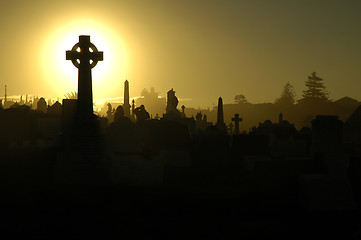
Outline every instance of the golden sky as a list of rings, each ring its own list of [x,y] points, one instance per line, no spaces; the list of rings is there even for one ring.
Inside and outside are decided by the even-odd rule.
[[[99,63],[93,70],[93,91],[94,99],[107,98],[115,98],[123,95],[123,83],[126,78],[130,81],[130,97],[139,96],[142,89],[153,87],[164,96],[170,88],[174,88],[178,97],[182,99],[192,99],[184,105],[191,107],[207,107],[217,103],[218,96],[222,96],[225,103],[231,103],[236,94],[244,94],[250,102],[273,102],[280,94],[287,80],[294,86],[299,98],[305,89],[304,82],[314,70],[325,80],[325,84],[334,100],[344,96],[349,96],[360,100],[361,84],[361,1],[355,0],[344,1],[330,0],[301,0],[297,1],[281,0],[152,0],[115,1],[101,0],[54,1],[46,0],[1,0],[0,7],[1,52],[0,65],[0,96],[4,95],[3,85],[8,85],[8,95],[36,95],[55,98],[62,97],[65,93],[77,90],[77,71],[70,61],[65,61],[65,51],[70,49],[78,40],[78,35],[90,35],[92,41],[100,51],[104,51],[104,61]]]

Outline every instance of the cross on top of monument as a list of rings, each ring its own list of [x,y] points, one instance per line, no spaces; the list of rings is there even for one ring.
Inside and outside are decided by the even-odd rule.
[[[79,42],[75,44],[71,50],[66,52],[66,60],[71,60],[73,64],[78,70],[78,91],[77,108],[77,112],[78,116],[88,117],[93,115],[93,110],[92,87],[92,78],[91,69],[97,65],[98,61],[103,61],[103,52],[99,52],[95,45],[90,42],[90,36],[81,35],[79,38]]]
[[[233,120],[231,121],[239,122],[243,120],[243,119],[239,117],[239,114],[235,114],[235,117],[231,119]]]
[[[91,68],[95,67],[98,62],[99,61],[103,61],[103,52],[99,52],[95,45],[94,44],[90,42],[90,36],[83,35],[79,36],[79,42],[74,45],[71,51],[66,51],[66,60],[71,60],[75,67],[79,68],[82,64],[86,66],[90,65],[90,69]]]
[[[235,134],[239,134],[240,133],[239,128],[239,121],[240,123],[243,119],[239,117],[239,114],[235,114],[235,117],[231,120],[235,122]]]

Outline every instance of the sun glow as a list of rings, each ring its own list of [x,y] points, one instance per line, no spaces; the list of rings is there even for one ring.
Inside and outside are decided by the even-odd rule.
[[[43,46],[41,68],[43,73],[44,81],[57,92],[58,96],[62,96],[68,92],[73,91],[77,91],[77,87],[78,69],[73,65],[71,61],[67,61],[65,57],[65,52],[73,47],[79,40],[79,35],[90,35],[91,42],[97,47],[98,51],[102,51],[104,55],[104,60],[99,62],[92,70],[93,84],[93,94],[94,98],[99,97],[105,97],[110,90],[111,92],[113,84],[119,85],[126,72],[126,54],[124,45],[118,34],[106,27],[93,20],[82,20],[68,23],[54,30]]]

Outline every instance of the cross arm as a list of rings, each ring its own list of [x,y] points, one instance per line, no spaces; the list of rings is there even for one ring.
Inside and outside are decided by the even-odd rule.
[[[96,61],[103,61],[103,52],[94,52],[92,53],[91,54],[91,59],[95,60]]]
[[[66,51],[66,60],[74,60],[79,58],[80,57],[78,52],[70,51]]]

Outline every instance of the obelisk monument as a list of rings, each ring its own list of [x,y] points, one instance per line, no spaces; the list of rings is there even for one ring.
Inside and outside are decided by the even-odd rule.
[[[130,109],[131,107],[129,101],[129,83],[127,79],[124,83],[124,106],[123,104],[124,111],[124,115],[129,118],[130,118]]]
[[[223,101],[221,97],[219,97],[218,101],[217,118],[216,126],[220,132],[226,132],[227,130],[227,128],[224,122],[223,104]]]

